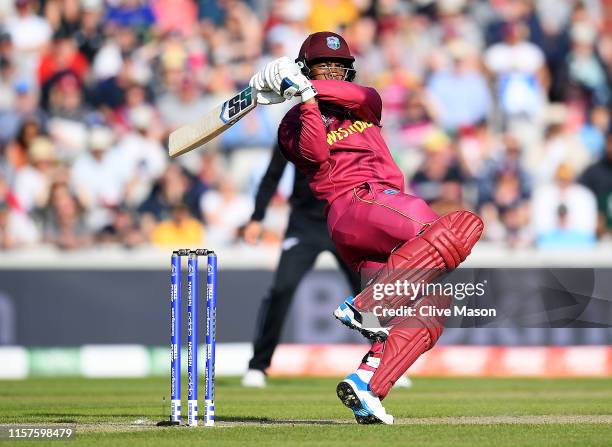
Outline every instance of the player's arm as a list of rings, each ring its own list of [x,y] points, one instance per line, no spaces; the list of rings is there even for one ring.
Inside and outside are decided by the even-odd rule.
[[[330,154],[327,142],[327,132],[317,103],[313,100],[308,100],[290,111],[281,122],[278,134],[279,144],[283,145],[283,148],[296,155],[313,163],[320,164],[327,160]]]
[[[285,169],[287,162],[281,153],[277,143],[273,149],[271,160],[265,173],[262,178],[256,194],[254,210],[250,220],[241,228],[240,232],[244,240],[251,245],[255,245],[259,240],[263,233],[263,227],[262,222],[265,217],[266,210],[278,187],[279,182]]]
[[[382,107],[382,101],[377,91],[373,88],[358,85],[351,82],[336,80],[313,80],[311,81],[317,92],[317,99],[321,101],[325,101],[333,103],[350,110],[358,117],[366,120],[380,126]]]
[[[279,182],[287,165],[287,161],[284,157],[276,144],[273,150],[272,156],[266,172],[262,178],[256,194],[255,201],[254,211],[251,217],[252,221],[262,222],[265,217],[266,210],[270,202],[277,190]]]

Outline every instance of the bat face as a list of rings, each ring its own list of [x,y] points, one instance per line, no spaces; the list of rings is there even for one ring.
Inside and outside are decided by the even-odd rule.
[[[253,94],[252,88],[249,86],[211,111],[206,116],[195,122],[181,127],[172,132],[169,137],[169,156],[176,157],[199,147],[203,145],[226,130],[256,107],[257,103]]]

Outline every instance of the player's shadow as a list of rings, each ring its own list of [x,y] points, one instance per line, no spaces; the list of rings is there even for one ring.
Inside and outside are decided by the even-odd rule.
[[[259,424],[264,425],[268,424],[273,425],[340,425],[344,423],[342,422],[331,420],[323,420],[293,419],[275,419],[263,417],[255,417],[247,416],[243,417],[223,416],[216,416],[215,419],[219,422],[230,422],[238,424]]]

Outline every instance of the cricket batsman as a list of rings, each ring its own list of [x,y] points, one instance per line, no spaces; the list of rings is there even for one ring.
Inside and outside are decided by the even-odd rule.
[[[381,98],[375,89],[355,84],[354,59],[346,42],[340,35],[330,32],[319,32],[310,35],[304,42],[295,63],[284,57],[271,62],[253,77],[250,84],[256,91],[258,104],[273,104],[298,95],[302,101],[286,114],[279,127],[278,138],[281,153],[307,177],[309,185],[316,197],[326,201],[327,227],[338,252],[347,264],[360,273],[378,272],[362,292],[345,300],[333,313],[342,323],[361,332],[374,342],[358,368],[337,385],[337,395],[344,404],[352,410],[358,423],[393,423],[393,416],[387,413],[381,402],[399,377],[425,352],[433,347],[442,333],[443,323],[418,316],[410,317],[410,324],[396,324],[392,321],[381,321],[384,327],[365,327],[363,315],[375,306],[391,307],[410,303],[410,297],[391,294],[380,299],[373,292],[375,286],[398,279],[428,282],[455,268],[466,259],[482,232],[483,224],[477,216],[467,211],[456,211],[440,217],[421,198],[405,193],[404,176],[395,163],[381,134]]]

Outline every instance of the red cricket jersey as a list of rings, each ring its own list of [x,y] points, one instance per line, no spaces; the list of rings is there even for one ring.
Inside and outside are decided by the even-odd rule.
[[[372,88],[360,86],[350,82],[334,80],[316,80],[312,82],[318,93],[318,104],[299,104],[292,108],[284,117],[279,127],[278,140],[283,155],[297,166],[308,178],[310,187],[317,198],[327,200],[329,205],[340,195],[366,182],[386,184],[401,191],[405,190],[403,175],[393,160],[389,150],[382,137],[380,124],[382,104],[379,94]]]

